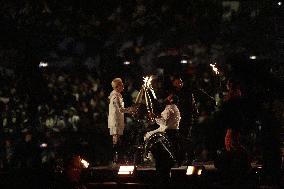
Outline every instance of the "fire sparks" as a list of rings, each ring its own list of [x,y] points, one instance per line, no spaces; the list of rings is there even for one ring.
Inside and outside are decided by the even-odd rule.
[[[143,77],[144,87],[151,87],[152,76],[145,76],[147,77]]]
[[[210,66],[211,66],[213,71],[214,71],[216,75],[219,75],[220,72],[219,71],[217,67],[216,68],[216,64],[210,64]]]
[[[86,160],[82,159],[81,158],[81,162],[84,168],[88,168],[89,164]]]
[[[153,89],[151,81],[153,80],[153,76],[145,76],[147,77],[143,77],[143,82],[144,82],[136,98],[135,103],[136,104],[145,104],[147,109],[148,115],[152,115],[153,113],[153,109],[152,98],[157,99],[157,98],[155,94],[154,89]],[[153,121],[154,118],[153,118],[149,116],[150,121]]]
[[[147,77],[143,77],[143,79],[144,85],[143,85],[146,90],[145,90],[146,92],[148,88],[151,92],[155,100],[156,99],[157,99],[151,83],[153,79],[153,77],[151,76],[145,76]]]

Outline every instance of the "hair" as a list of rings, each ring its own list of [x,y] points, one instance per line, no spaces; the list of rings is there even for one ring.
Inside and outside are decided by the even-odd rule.
[[[112,80],[111,85],[114,90],[117,86],[119,84],[117,83],[122,83],[122,79],[120,78],[116,78]]]

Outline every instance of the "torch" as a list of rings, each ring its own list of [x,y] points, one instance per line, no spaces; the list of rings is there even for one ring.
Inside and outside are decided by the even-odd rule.
[[[153,76],[145,76],[147,77],[143,77],[143,82],[144,82],[136,98],[135,103],[138,106],[140,106],[141,103],[145,101],[145,103],[148,115],[154,114],[153,113],[153,108],[152,101],[150,93],[151,93],[154,99],[156,99],[156,96],[153,88],[151,83],[153,78]],[[152,119],[151,117],[151,121],[153,121]]]
[[[221,82],[220,73],[216,65],[216,63],[214,64],[210,64],[211,67],[213,72],[214,72],[218,79],[219,86],[218,87],[218,99],[219,99],[219,94],[221,91],[221,85],[222,87]],[[219,100],[215,100],[216,104],[217,105],[218,105],[220,100]]]

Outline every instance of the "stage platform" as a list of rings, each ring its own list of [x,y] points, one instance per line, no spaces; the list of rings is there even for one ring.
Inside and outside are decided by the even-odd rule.
[[[210,188],[214,189],[233,188],[274,188],[270,186],[265,187],[261,173],[261,166],[256,164],[252,164],[253,169],[252,169],[250,174],[245,178],[245,180],[237,185],[230,183],[220,177],[220,174],[212,162],[201,162],[193,164],[195,171],[190,175],[186,174],[188,166],[175,167],[171,169],[171,177],[165,188],[177,188],[181,189],[186,188]],[[92,166],[83,170],[81,177],[82,183],[87,189],[106,189],[110,188],[117,189],[127,189],[134,188],[145,189],[164,188],[157,184],[156,170],[155,170],[154,165],[136,165],[133,174],[121,175],[117,174],[120,166],[124,166],[127,164],[119,164],[114,166]],[[62,179],[62,174],[55,175],[52,171],[48,173],[45,169],[18,169],[7,172],[0,172],[0,188],[32,188],[39,189],[37,188],[47,189],[67,188]]]
[[[142,165],[135,166],[134,174],[124,175],[119,175],[118,172],[120,166],[124,166],[126,164],[119,164],[121,165],[109,166],[103,166],[91,167],[85,170],[83,177],[84,182],[87,188],[146,188],[157,188],[157,180],[154,165],[140,166]],[[229,188],[232,186],[228,183],[224,183],[220,177],[218,170],[214,166],[213,162],[200,163],[196,163],[192,165],[195,169],[191,175],[186,175],[188,166],[175,167],[171,169],[171,177],[169,183],[167,184],[167,188],[221,188]],[[245,187],[254,188],[258,188],[258,182],[259,176],[257,170],[261,167],[260,165],[252,164],[254,174],[251,174],[250,178],[247,178],[247,181],[238,187],[244,188]]]

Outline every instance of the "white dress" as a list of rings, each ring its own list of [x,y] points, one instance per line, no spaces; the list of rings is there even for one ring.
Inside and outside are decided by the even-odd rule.
[[[108,122],[108,126],[110,133],[110,135],[114,135],[118,134],[119,135],[123,135],[124,127],[125,127],[124,120],[124,113],[128,110],[124,108],[124,104],[123,100],[122,95],[114,90],[110,93],[109,100],[109,107]]]

